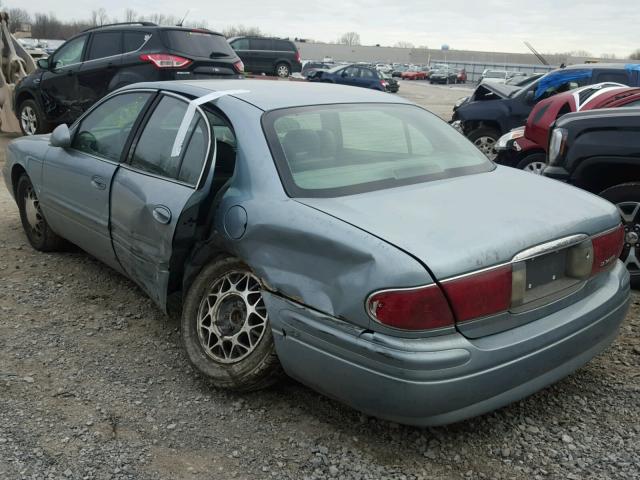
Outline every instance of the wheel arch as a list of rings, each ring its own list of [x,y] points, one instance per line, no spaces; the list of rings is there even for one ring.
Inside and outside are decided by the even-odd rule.
[[[620,184],[636,182],[640,182],[640,158],[628,157],[594,157],[582,161],[572,176],[572,184],[583,189],[595,194],[598,194],[606,189]]]
[[[11,168],[11,184],[14,196],[15,199],[17,195],[17,186],[19,179],[22,175],[28,175],[26,169],[21,164],[17,163]]]

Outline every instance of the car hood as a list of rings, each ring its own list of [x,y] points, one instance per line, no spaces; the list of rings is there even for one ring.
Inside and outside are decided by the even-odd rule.
[[[611,204],[589,193],[547,178],[505,167],[497,167],[494,171],[355,195],[332,198],[305,198],[298,201],[362,229],[405,251],[423,262],[439,280],[509,261],[518,253],[530,247],[569,235],[583,233],[592,235],[614,227],[620,221],[616,208]]]
[[[477,88],[485,88],[490,91],[502,98],[509,98],[512,94],[521,89],[520,87],[516,87],[511,85],[507,85],[502,83],[487,82],[483,81]]]

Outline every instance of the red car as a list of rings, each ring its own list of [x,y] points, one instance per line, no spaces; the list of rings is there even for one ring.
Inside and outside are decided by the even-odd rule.
[[[401,79],[408,80],[424,80],[427,78],[427,74],[425,71],[419,70],[408,70],[406,71],[401,73]]]
[[[540,175],[546,164],[546,156],[551,127],[558,118],[567,113],[605,108],[640,106],[640,88],[627,86],[615,83],[601,83],[583,87],[555,95],[538,103],[533,109],[529,115],[525,126],[512,130],[500,138],[496,144],[498,155],[494,162],[501,164],[529,171]]]

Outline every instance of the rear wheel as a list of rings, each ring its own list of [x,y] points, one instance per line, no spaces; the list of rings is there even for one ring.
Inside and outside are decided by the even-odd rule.
[[[484,127],[482,128],[477,128],[469,133],[468,138],[475,146],[491,160],[495,160],[497,156],[497,152],[495,149],[496,143],[500,135],[499,132],[493,129]]]
[[[28,176],[25,174],[19,178],[16,191],[16,196],[22,225],[28,240],[34,249],[45,252],[61,250],[65,244],[64,239],[51,230],[41,210],[39,200],[32,184]]]
[[[286,78],[290,76],[290,68],[288,64],[284,63],[280,63],[276,65],[276,74],[277,76],[282,78]]]
[[[540,175],[546,166],[546,154],[538,152],[527,155],[517,164],[517,168],[521,169],[527,172],[535,174]]]
[[[48,133],[52,127],[50,125],[46,120],[42,111],[36,102],[32,98],[24,101],[18,106],[17,117],[19,120],[21,130],[23,134],[29,136],[39,134]]]
[[[600,193],[600,196],[615,204],[620,214],[625,230],[625,241],[620,258],[625,264],[631,275],[632,285],[637,289],[640,285],[640,183],[627,183],[614,186],[607,189]]]
[[[271,385],[283,374],[277,357],[268,314],[262,296],[262,287],[260,281],[244,263],[234,257],[221,257],[204,268],[191,286],[184,303],[181,325],[183,345],[192,364],[218,387],[242,391],[257,390]]]

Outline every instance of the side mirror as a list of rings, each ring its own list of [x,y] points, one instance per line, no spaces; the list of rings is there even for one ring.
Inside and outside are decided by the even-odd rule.
[[[49,68],[49,60],[46,58],[41,58],[36,61],[38,67],[43,70],[48,70]]]
[[[71,140],[69,128],[66,124],[62,124],[55,128],[51,134],[49,142],[51,146],[62,148],[68,148],[71,144]]]
[[[525,95],[525,102],[530,105],[534,104],[535,102],[535,96],[534,98],[535,93],[533,90],[529,90]]]

